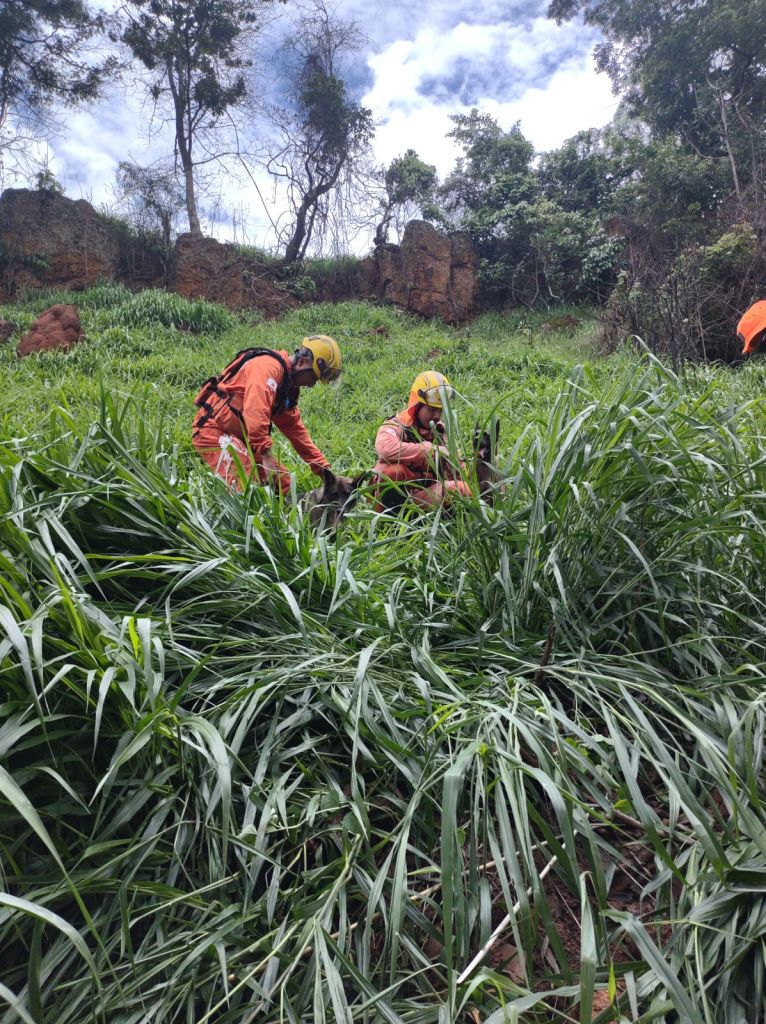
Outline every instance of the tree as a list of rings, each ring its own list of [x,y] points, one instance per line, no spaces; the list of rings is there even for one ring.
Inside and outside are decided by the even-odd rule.
[[[285,185],[291,221],[281,236],[285,242],[285,263],[293,263],[304,257],[313,238],[329,225],[331,201],[351,180],[367,150],[374,131],[372,114],[351,96],[341,75],[343,60],[359,48],[362,38],[355,24],[339,19],[319,1],[310,17],[300,25],[300,34],[288,40],[285,49],[288,59],[286,68],[294,84],[286,91],[290,106],[272,109],[271,116],[279,134],[267,162],[268,173]]]
[[[726,161],[734,193],[740,200],[747,185],[752,182],[757,190],[763,179],[763,155],[766,127],[766,0],[608,0],[552,0],[548,14],[560,22],[582,13],[586,22],[598,26],[606,38],[596,51],[598,66],[609,73],[616,90],[622,92],[635,112],[660,134],[677,133],[696,154]]]
[[[128,161],[121,161],[118,167],[117,178],[118,191],[121,197],[131,208],[133,222],[141,229],[152,231],[159,225],[165,252],[169,252],[174,218],[184,206],[185,198],[173,169],[166,167],[145,168]]]
[[[491,116],[474,109],[467,115],[451,115],[455,127],[447,134],[463,148],[464,155],[457,160],[455,168],[438,191],[447,216],[454,225],[469,231],[477,242],[484,243],[507,233],[508,222],[517,206],[534,201],[539,193],[539,186],[531,164],[534,151],[532,144],[523,136],[518,121],[505,133]]]
[[[255,31],[268,0],[125,0],[124,15],[127,20],[120,38],[148,73],[148,90],[153,103],[167,106],[174,131],[175,154],[183,173],[189,228],[192,233],[201,234],[195,187],[195,168],[220,159],[226,147],[220,138],[225,119],[244,99],[246,92],[245,69],[251,64],[243,48],[249,34]]]
[[[544,194],[567,211],[592,212],[605,209],[626,175],[625,163],[611,146],[612,134],[607,130],[589,129],[580,132],[565,141],[559,149],[542,154],[538,166],[540,181]]]
[[[540,188],[532,166],[533,146],[522,134],[518,122],[505,132],[491,116],[473,109],[468,115],[452,115],[454,127],[448,136],[456,140],[464,151],[438,191],[438,198],[442,205],[441,221],[446,227],[464,230],[471,235],[480,255],[480,279],[487,290],[499,297],[520,291],[525,293],[536,290],[535,285],[517,287],[520,276],[526,275],[531,253],[531,236],[534,226],[531,210],[540,195]]]
[[[408,149],[403,156],[396,157],[382,175],[384,192],[381,200],[382,214],[375,233],[374,242],[375,246],[385,244],[391,221],[397,212],[403,212],[405,217],[411,216],[412,208],[422,208],[432,202],[438,178],[435,166],[424,163],[413,149]]]
[[[74,104],[96,98],[105,75],[115,69],[114,57],[96,61],[87,49],[88,43],[103,32],[106,24],[103,16],[92,13],[85,0],[4,0],[0,6],[0,153],[14,144],[27,130],[34,134],[48,117],[53,101]]]
[[[443,223],[470,232],[480,257],[480,280],[486,296],[500,303],[509,301],[531,305],[540,301],[555,302],[597,298],[606,294],[613,276],[620,246],[605,235],[599,223],[598,210],[578,205],[593,187],[590,171],[580,180],[578,170],[587,150],[595,145],[595,139],[583,140],[573,143],[574,152],[548,155],[546,176],[533,167],[534,149],[516,123],[506,132],[490,116],[473,110],[467,115],[453,115],[454,128],[449,135],[459,142],[464,152],[438,192],[444,206]],[[550,190],[550,199],[543,193],[546,185]]]

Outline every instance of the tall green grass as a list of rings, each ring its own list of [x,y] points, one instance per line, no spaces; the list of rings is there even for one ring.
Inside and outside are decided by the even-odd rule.
[[[387,385],[395,403],[414,362],[441,337],[444,365],[475,404],[459,413],[461,430],[497,408],[506,438],[499,463],[504,485],[492,507],[470,499],[446,514],[390,520],[363,502],[334,536],[311,531],[300,510],[261,489],[231,495],[190,458],[172,402],[160,417],[152,387],[127,395],[96,392],[91,416],[70,400],[36,427],[23,420],[0,448],[0,883],[2,1021],[463,1022],[637,1021],[756,1024],[763,1020],[766,923],[764,769],[765,425],[757,368],[675,378],[655,362],[628,357],[580,370],[552,351],[541,373],[512,340],[495,357],[491,341],[401,321],[388,311],[347,307],[348,391],[311,395],[311,416],[358,466],[367,459],[372,409]],[[344,312],[321,307],[264,330],[294,336],[320,315],[327,330]],[[383,315],[402,332],[387,352],[367,330]],[[46,374],[72,366],[47,356]]]

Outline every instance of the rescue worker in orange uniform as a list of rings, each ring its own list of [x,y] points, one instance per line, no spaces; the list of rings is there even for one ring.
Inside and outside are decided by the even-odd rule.
[[[766,341],[766,300],[759,300],[749,307],[740,320],[737,329],[738,338],[743,343],[743,353],[748,355],[758,351]]]
[[[330,466],[328,460],[314,443],[302,420],[298,407],[300,388],[312,388],[317,382],[327,384],[338,379],[341,371],[341,353],[336,341],[327,335],[314,335],[304,338],[292,357],[287,351],[256,348],[244,350],[218,375],[205,382],[194,400],[198,408],[193,424],[193,445],[204,461],[231,486],[240,489],[238,461],[248,478],[255,470],[261,483],[269,483],[280,488],[284,495],[290,491],[290,473],[272,454],[271,423],[283,433],[297,453],[317,476]]]
[[[442,419],[444,404],[453,396],[453,390],[446,376],[435,371],[426,371],[417,376],[411,388],[407,408],[384,422],[377,432],[375,447],[378,460],[373,470],[380,482],[378,499],[383,508],[397,509],[408,496],[418,505],[427,507],[438,504],[453,494],[470,495],[470,490],[462,480],[454,479],[455,473],[450,463]],[[387,481],[399,486],[385,486]]]

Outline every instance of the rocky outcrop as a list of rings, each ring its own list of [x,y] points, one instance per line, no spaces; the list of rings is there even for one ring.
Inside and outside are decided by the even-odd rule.
[[[133,234],[120,222],[103,216],[84,200],[72,200],[53,190],[31,190],[9,189],[0,194],[0,265],[5,293],[12,297],[22,290],[35,290],[47,287],[81,290],[98,282],[118,280],[132,286],[163,286],[165,278],[165,255],[155,246]]]
[[[476,309],[478,259],[470,239],[466,234],[458,233],[451,236],[438,231],[432,225],[422,221],[412,221],[406,226],[400,246],[387,244],[377,248],[374,255],[375,269],[375,298],[387,300],[404,309],[425,317],[438,317],[448,322],[459,323],[469,318]]]
[[[117,276],[120,254],[120,244],[117,231],[84,200],[71,200],[53,191],[8,189],[0,196],[0,242],[6,291],[13,295],[21,289],[36,289],[47,286],[81,289],[102,280],[111,280]]]
[[[418,315],[460,324],[474,314],[477,303],[477,255],[467,234],[444,234],[423,220],[408,223],[400,245],[383,244],[367,259],[338,264],[328,277],[315,281],[306,274],[306,289],[300,290],[301,274],[288,282],[275,268],[257,260],[237,246],[190,234],[180,235],[169,259],[119,222],[102,216],[86,201],[69,199],[53,190],[8,190],[0,196],[0,270],[5,293],[12,298],[20,291],[54,287],[80,290],[99,281],[119,281],[131,287],[164,287],[190,298],[200,297],[238,309],[256,309],[270,319],[307,301],[339,302],[358,297],[386,301]]]
[[[17,356],[22,357],[38,352],[55,350],[67,351],[83,339],[79,314],[76,306],[67,304],[55,304],[45,311],[35,320],[30,329],[21,340],[17,348]]]
[[[255,308],[270,318],[299,305],[298,299],[276,286],[267,266],[243,255],[236,246],[220,243],[214,239],[188,234],[178,237],[169,270],[168,288],[188,298],[202,298],[223,304],[234,309]]]

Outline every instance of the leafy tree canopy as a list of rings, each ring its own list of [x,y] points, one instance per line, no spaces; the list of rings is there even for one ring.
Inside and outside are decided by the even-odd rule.
[[[422,162],[415,150],[410,148],[401,156],[394,158],[385,172],[384,179],[387,194],[390,201],[396,204],[403,204],[407,202],[421,202],[427,200],[431,195],[437,180],[436,166]]]
[[[606,205],[625,176],[626,170],[625,163],[611,145],[610,133],[597,129],[589,129],[580,132],[564,142],[560,148],[542,155],[539,164],[540,181],[545,195],[554,200],[564,209],[570,211],[592,210]]]
[[[105,30],[105,17],[93,13],[84,0],[3,0],[0,4],[0,131],[11,117],[24,120],[39,118],[51,100],[73,103],[94,99],[106,73],[114,68],[114,58],[95,62],[86,50],[87,42]]]
[[[461,145],[464,155],[457,160],[455,167],[439,191],[447,215],[455,225],[468,229],[479,241],[504,230],[519,204],[532,202],[539,195],[539,185],[531,163],[534,152],[533,145],[523,136],[518,121],[506,133],[492,117],[474,109],[467,115],[453,115],[452,120],[455,126],[449,135]]]
[[[560,22],[581,14],[587,23],[597,25],[606,40],[596,49],[597,62],[641,117],[661,132],[677,131],[698,148],[725,147],[723,132],[755,125],[763,131],[766,89],[766,0],[622,0],[551,0],[548,14]],[[730,126],[721,123],[728,113]]]
[[[241,71],[249,62],[235,45],[244,28],[257,26],[260,3],[249,0],[201,0],[184,4],[176,0],[127,0],[127,9],[131,10],[129,22],[122,35],[122,40],[148,71],[156,73],[152,86],[152,94],[157,100],[164,95],[179,95],[188,100],[193,119],[197,122],[206,115],[220,116],[228,107],[243,97],[246,82]]]
[[[382,212],[381,219],[377,226],[373,244],[378,245],[385,243],[390,223],[395,217],[410,216],[419,209],[429,217],[433,212],[433,201],[438,179],[435,166],[424,163],[419,157],[415,150],[410,148],[401,156],[396,157],[382,173],[383,193],[379,201]]]

